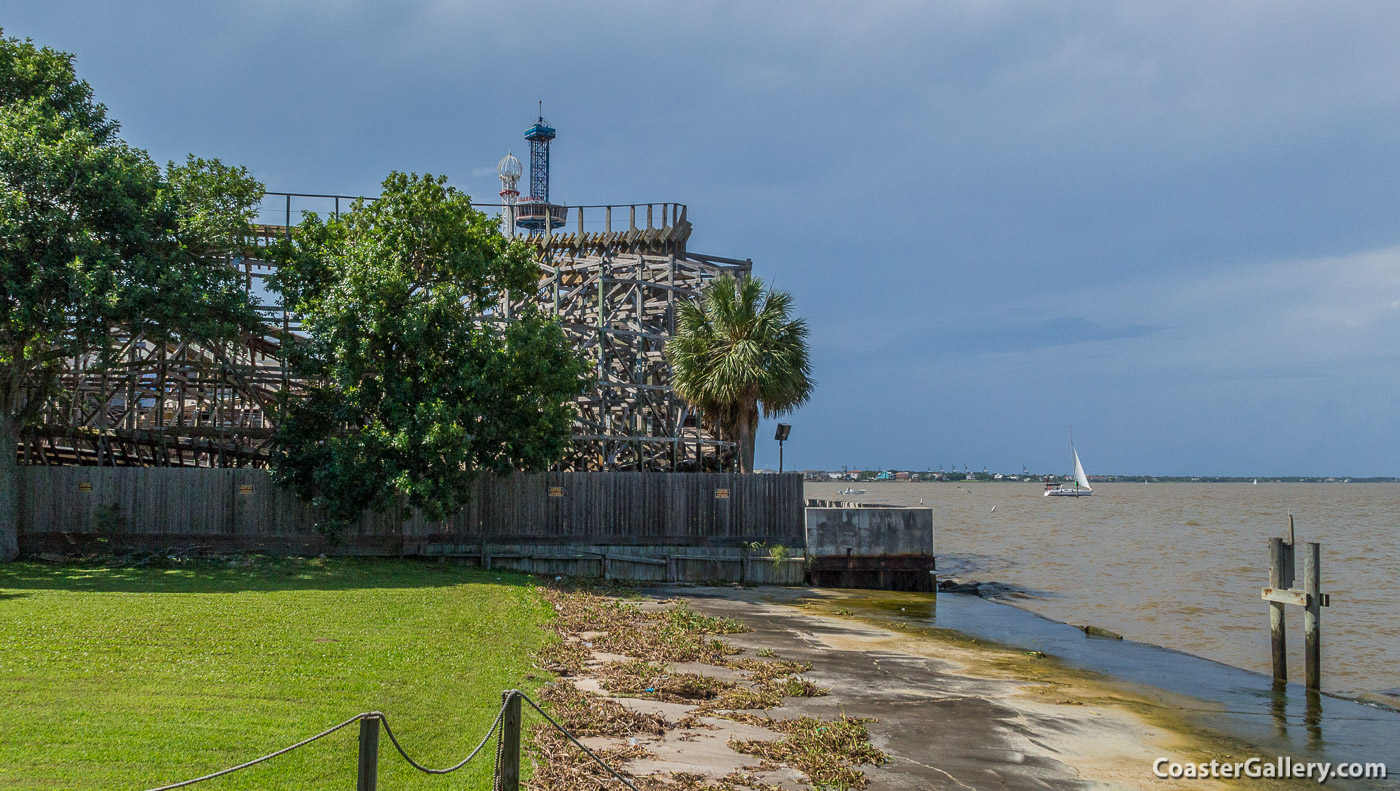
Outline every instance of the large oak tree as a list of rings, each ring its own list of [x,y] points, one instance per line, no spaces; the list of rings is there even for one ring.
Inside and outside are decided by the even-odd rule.
[[[242,169],[194,158],[161,171],[144,151],[126,144],[87,83],[76,76],[72,56],[0,33],[0,560],[17,556],[17,440],[21,431],[54,392],[56,371],[63,360],[87,353],[104,365],[114,327],[162,342],[174,336],[214,341],[230,338],[256,325],[256,315],[228,259],[246,249],[250,239],[251,219],[263,188]]]
[[[292,356],[299,374],[312,384],[308,396],[293,402],[279,432],[278,479],[317,506],[319,530],[333,536],[371,509],[407,515],[416,506],[432,518],[445,518],[467,501],[474,477],[483,470],[499,474],[546,469],[562,456],[570,437],[573,398],[582,391],[585,367],[558,325],[527,304],[508,317],[498,308],[505,293],[527,294],[538,288],[539,273],[528,244],[502,236],[498,222],[471,207],[469,198],[438,177],[392,173],[376,201],[357,201],[350,211],[327,220],[309,214],[289,240],[274,247],[281,265],[275,284],[304,323],[307,339]]]

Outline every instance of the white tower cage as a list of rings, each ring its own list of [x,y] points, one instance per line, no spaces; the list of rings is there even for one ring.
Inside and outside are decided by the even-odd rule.
[[[511,237],[515,236],[515,206],[519,197],[518,188],[518,183],[523,173],[523,167],[520,161],[509,152],[498,164],[498,172],[502,187],[500,194],[502,202],[502,215],[503,227],[506,235]]]

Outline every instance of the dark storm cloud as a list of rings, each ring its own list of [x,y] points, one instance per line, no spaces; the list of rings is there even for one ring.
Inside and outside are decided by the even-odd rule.
[[[1372,394],[1399,386],[1389,354],[1400,316],[1393,247],[1400,242],[1400,144],[1400,8],[1384,3],[801,3],[317,3],[127,4],[15,2],[6,6],[6,31],[79,53],[78,65],[136,143],[163,160],[192,151],[247,164],[275,190],[369,193],[390,168],[445,173],[479,199],[495,197],[494,165],[533,119],[538,98],[555,127],[554,195],[569,203],[676,201],[689,203],[695,250],[754,259],[760,274],[793,292],[812,325],[821,391],[798,416],[787,454],[799,466],[911,466],[932,455],[978,457],[994,467],[1045,466],[1063,457],[1062,429],[1046,430],[1043,414],[1066,415],[1104,470],[1266,473],[1274,469],[1390,475],[1400,470],[1400,444],[1372,440],[1400,429],[1389,402]],[[1274,383],[1248,371],[1333,371]]]

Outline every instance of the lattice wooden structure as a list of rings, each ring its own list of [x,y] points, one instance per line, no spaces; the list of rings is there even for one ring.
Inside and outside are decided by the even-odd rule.
[[[499,308],[506,319],[528,299],[555,315],[594,369],[594,383],[578,400],[573,446],[559,466],[563,470],[716,470],[729,467],[731,445],[713,438],[695,412],[674,395],[663,349],[675,328],[678,303],[696,296],[706,282],[725,273],[748,273],[752,262],[691,253],[685,247],[692,229],[681,204],[568,207],[569,230],[526,237],[539,250],[540,286],[530,295],[511,295]],[[58,386],[47,398],[38,422],[21,432],[20,455],[23,463],[65,465],[263,467],[274,450],[278,404],[284,394],[295,399],[305,386],[283,365],[282,339],[300,332],[299,321],[276,304],[264,304],[265,332],[221,347],[177,339],[162,341],[133,336],[114,327],[110,339],[119,367],[95,367],[96,355],[62,361]],[[236,262],[249,291],[265,303],[272,299],[262,281],[274,271],[270,263],[252,258]],[[277,194],[287,206],[283,223],[258,226],[263,239],[287,234],[293,198],[334,199],[337,212],[344,197]]]

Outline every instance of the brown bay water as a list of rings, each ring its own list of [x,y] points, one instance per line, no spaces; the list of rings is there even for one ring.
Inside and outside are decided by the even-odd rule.
[[[1321,542],[1322,590],[1331,594],[1331,606],[1322,610],[1323,689],[1343,694],[1400,689],[1400,484],[1160,484],[1096,483],[1092,498],[1043,498],[1043,484],[1031,482],[973,483],[862,482],[867,495],[839,496],[848,483],[808,483],[806,496],[915,506],[922,500],[934,511],[939,574],[1011,585],[1009,602],[1058,621],[1104,627],[1131,639],[1176,649],[1255,671],[1270,672],[1268,609],[1259,592],[1268,583],[1266,539],[1286,535],[1288,514],[1294,515],[1298,542]],[[1289,607],[1290,679],[1302,679],[1302,608]]]

